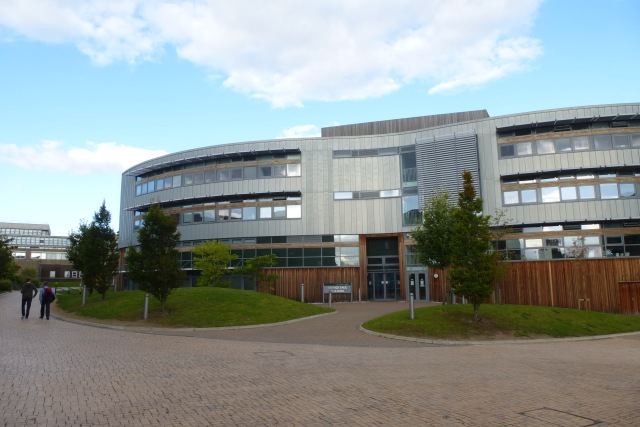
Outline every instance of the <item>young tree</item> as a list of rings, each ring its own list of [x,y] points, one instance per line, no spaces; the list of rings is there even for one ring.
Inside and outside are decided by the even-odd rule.
[[[422,222],[417,228],[412,231],[411,235],[415,242],[415,246],[419,261],[429,267],[445,270],[451,265],[452,257],[451,237],[453,222],[453,213],[456,207],[450,203],[450,195],[446,190],[442,190],[431,197],[426,202],[422,214]],[[442,278],[443,291],[443,302],[446,302],[446,277]]]
[[[0,279],[9,279],[13,280],[19,268],[15,262],[11,252],[10,243],[10,239],[0,238]]]
[[[67,257],[73,263],[74,267],[82,271],[84,282],[91,295],[94,289],[104,298],[112,282],[117,270],[118,262],[117,236],[114,230],[110,228],[111,215],[104,202],[94,215],[93,220],[90,224],[80,224],[78,232],[69,234],[70,245],[67,250]]]
[[[243,274],[250,275],[255,277],[258,290],[263,289],[267,289],[268,291],[272,291],[275,280],[279,277],[278,275],[265,273],[264,269],[267,267],[272,267],[277,265],[276,254],[269,254],[255,257],[247,260],[244,266],[237,270],[239,274]],[[265,286],[261,286],[261,284],[265,284]]]
[[[464,171],[462,175],[463,179],[463,191],[459,193],[458,206],[454,211],[451,241],[452,255],[452,267],[450,271],[450,281],[454,292],[467,298],[473,305],[473,320],[478,322],[478,313],[480,305],[492,294],[495,284],[504,273],[500,265],[501,254],[497,251],[491,251],[492,234],[490,228],[491,216],[482,214],[482,199],[477,197],[470,171]]]
[[[148,292],[160,301],[161,311],[165,312],[166,301],[171,293],[181,285],[185,273],[181,270],[179,255],[176,247],[180,239],[180,234],[177,230],[177,224],[173,217],[165,215],[161,207],[153,204],[143,218],[143,225],[138,234],[139,251],[136,247],[129,248],[126,255],[127,271],[129,278],[138,284],[141,290]]]
[[[199,286],[230,287],[230,282],[221,280],[222,277],[228,275],[231,271],[229,268],[230,263],[237,259],[237,255],[230,252],[230,246],[218,241],[208,241],[194,247],[193,253],[194,257],[194,268],[201,270],[201,274],[197,282],[198,287]]]

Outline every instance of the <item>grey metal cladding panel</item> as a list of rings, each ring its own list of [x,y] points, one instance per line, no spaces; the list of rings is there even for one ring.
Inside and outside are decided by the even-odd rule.
[[[399,156],[381,156],[377,157],[352,158],[340,159],[334,159],[333,164],[333,191],[351,191],[370,190],[395,189],[400,187],[400,179]]]
[[[447,189],[451,195],[457,195],[462,189],[461,175],[464,170],[468,170],[472,173],[474,185],[480,195],[477,138],[475,132],[466,132],[416,140],[416,153],[419,196],[422,203],[440,189]]]

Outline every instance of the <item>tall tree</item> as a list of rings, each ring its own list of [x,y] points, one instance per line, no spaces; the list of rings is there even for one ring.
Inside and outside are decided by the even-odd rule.
[[[473,320],[478,322],[478,314],[481,303],[491,296],[496,283],[502,276],[504,272],[500,265],[501,254],[497,251],[492,251],[491,216],[482,214],[483,200],[477,196],[473,185],[472,174],[468,171],[464,171],[462,175],[463,181],[463,190],[459,193],[458,206],[454,211],[451,240],[452,254],[452,266],[450,270],[450,281],[454,292],[467,298],[473,305]]]
[[[174,218],[165,214],[159,205],[153,205],[143,217],[142,226],[138,233],[139,250],[134,247],[129,248],[126,255],[127,273],[130,279],[138,284],[140,289],[151,294],[160,301],[162,313],[166,311],[166,302],[170,294],[180,286],[184,277],[184,273],[181,269],[179,255],[176,247],[180,239],[180,234],[177,230],[177,224]]]
[[[10,243],[10,239],[0,238],[0,279],[9,279],[13,280],[17,271],[19,267],[15,262],[11,252]]]
[[[431,197],[425,202],[425,206],[422,213],[422,223],[412,231],[411,235],[415,242],[415,248],[418,256],[418,260],[429,267],[444,270],[442,281],[443,291],[443,302],[446,301],[446,270],[451,265],[452,259],[451,235],[452,231],[455,206],[450,201],[450,195],[446,190],[442,190]]]
[[[228,287],[232,284],[230,282],[221,280],[223,276],[230,275],[229,264],[238,258],[237,254],[232,254],[230,246],[218,241],[212,240],[195,246],[193,251],[194,259],[194,268],[201,270],[201,274],[197,282],[198,286]]]
[[[74,266],[82,272],[85,285],[91,294],[95,289],[104,299],[117,271],[118,261],[117,236],[114,230],[110,228],[111,215],[103,202],[98,211],[94,214],[93,221],[89,224],[81,223],[78,232],[70,233],[70,245],[67,251],[67,256]]]

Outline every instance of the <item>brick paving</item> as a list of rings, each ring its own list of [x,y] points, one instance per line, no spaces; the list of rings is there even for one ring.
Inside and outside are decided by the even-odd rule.
[[[361,320],[395,308],[394,304],[384,305],[370,303],[337,305],[337,314],[285,325],[251,329],[165,332],[99,328],[58,320],[20,319],[20,298],[17,292],[0,296],[0,426],[425,426],[518,426],[533,427],[605,425],[640,426],[640,335],[588,341],[568,341],[470,346],[437,346],[385,339],[356,331]]]

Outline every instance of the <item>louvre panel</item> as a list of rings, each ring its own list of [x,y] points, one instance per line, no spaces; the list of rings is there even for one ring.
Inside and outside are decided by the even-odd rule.
[[[360,199],[364,199],[379,198],[380,196],[380,192],[378,191],[363,191],[359,192]]]
[[[378,149],[362,149],[358,151],[358,156],[361,157],[366,157],[377,156],[378,154]]]
[[[421,205],[431,196],[441,189],[447,190],[452,196],[453,201],[457,200],[457,195],[462,189],[462,182],[461,175],[464,170],[469,170],[472,174],[474,185],[479,196],[480,195],[477,138],[475,132],[464,132],[430,138],[416,140],[416,153],[419,196]]]

